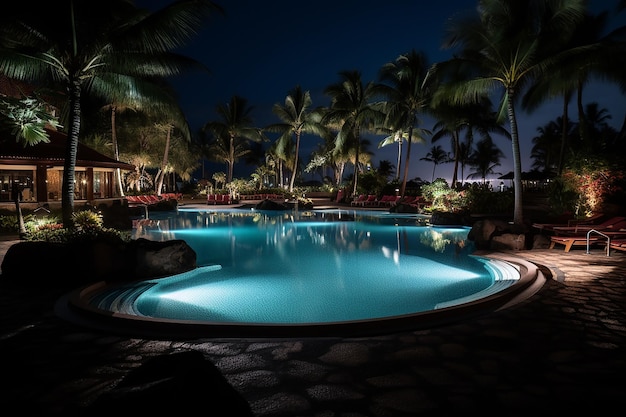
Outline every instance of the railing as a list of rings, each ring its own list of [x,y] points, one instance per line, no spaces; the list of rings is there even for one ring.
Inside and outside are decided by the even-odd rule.
[[[590,247],[590,235],[593,233],[599,234],[607,239],[606,248],[607,256],[610,256],[610,236],[607,235],[597,230],[593,229],[592,229],[587,232],[586,247],[586,254],[590,253],[589,249]]]

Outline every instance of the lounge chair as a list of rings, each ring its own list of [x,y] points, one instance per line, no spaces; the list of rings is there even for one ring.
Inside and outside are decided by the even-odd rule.
[[[615,239],[611,240],[610,245],[610,249],[613,249],[622,251],[626,251],[626,239],[625,239],[619,238],[621,239]]]
[[[377,204],[378,200],[377,201],[377,197],[374,193],[374,195],[368,195],[367,199],[359,204],[365,207],[366,206],[374,206]]]
[[[591,224],[571,226],[553,227],[552,230],[557,236],[573,236],[585,234],[590,230],[605,231],[614,231],[626,228],[626,217],[620,216],[614,216],[599,224]]]
[[[401,198],[401,196],[389,196],[390,198],[383,204],[388,207],[393,207],[397,205]]]
[[[381,207],[391,207],[401,198],[400,196],[390,195],[383,195],[375,204],[376,206]]]
[[[564,245],[564,251],[569,252],[573,246],[589,246],[601,244],[606,245],[608,235],[610,239],[610,246],[613,247],[614,237],[617,241],[626,239],[626,230],[622,229],[623,230],[607,231],[599,231],[603,234],[590,233],[586,232],[582,234],[574,236],[551,236],[550,250],[552,249],[557,245]]]
[[[592,225],[599,224],[607,217],[605,213],[595,213],[588,217],[584,219],[570,219],[565,223],[533,223],[532,227],[540,230],[541,231],[547,231],[552,232],[555,227],[571,227],[579,225]]]
[[[350,203],[352,207],[353,206],[360,205],[360,203],[366,200],[367,198],[368,197],[364,194],[362,194],[360,195]]]

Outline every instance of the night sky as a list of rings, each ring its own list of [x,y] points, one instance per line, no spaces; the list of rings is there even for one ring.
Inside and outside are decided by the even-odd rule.
[[[283,104],[288,91],[297,85],[311,92],[314,107],[330,105],[330,97],[323,94],[324,88],[339,81],[339,71],[360,70],[364,82],[375,81],[380,67],[412,49],[424,52],[431,64],[451,58],[451,51],[440,49],[446,21],[457,13],[470,10],[477,3],[466,0],[427,2],[408,0],[389,0],[382,2],[367,2],[351,0],[319,0],[314,2],[234,0],[215,1],[225,9],[226,16],[215,15],[204,30],[181,52],[201,62],[209,68],[211,74],[190,74],[172,81],[179,94],[181,105],[194,132],[210,120],[217,120],[214,109],[220,103],[227,103],[233,95],[243,96],[254,109],[252,113],[256,125],[260,127],[280,121],[270,112],[274,103]],[[546,104],[531,114],[526,114],[518,107],[518,120],[524,171],[531,171],[530,148],[538,128],[562,115],[562,100],[558,99]],[[584,89],[584,103],[596,102],[612,115],[611,124],[619,130],[626,111],[626,101],[617,86],[597,82]],[[412,146],[410,179],[417,177],[431,181],[433,163],[421,160],[433,145],[429,142]],[[374,167],[381,160],[387,160],[395,165],[397,158],[397,146],[377,147],[382,136],[364,135],[371,143],[369,150],[375,152]],[[506,155],[497,171],[504,173],[512,171],[511,141],[495,135],[493,140]],[[318,138],[306,137],[299,154],[306,164],[311,150],[316,148]],[[612,10],[616,1],[590,1],[592,11]],[[443,164],[436,167],[435,176],[450,179],[453,164]],[[154,9],[171,2],[142,0],[136,4]],[[626,11],[618,15],[612,14],[611,25],[626,25]],[[448,151],[450,146],[449,140],[444,139],[436,143]],[[245,168],[236,166],[235,176],[246,176]],[[423,128],[432,129],[434,121],[425,118]],[[575,101],[570,111],[570,117],[576,114]]]

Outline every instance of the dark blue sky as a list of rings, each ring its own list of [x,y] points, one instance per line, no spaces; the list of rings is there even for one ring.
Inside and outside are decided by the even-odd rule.
[[[323,94],[323,89],[339,80],[339,72],[345,70],[359,70],[364,81],[375,81],[380,67],[412,49],[424,52],[431,63],[449,59],[452,52],[440,48],[446,20],[458,13],[473,8],[477,2],[470,0],[452,0],[433,2],[410,0],[388,0],[381,2],[368,2],[353,0],[320,0],[313,2],[238,0],[216,0],[226,11],[226,16],[215,15],[203,32],[181,52],[205,64],[211,70],[211,74],[190,74],[174,81],[183,108],[193,130],[216,118],[214,110],[218,103],[227,103],[233,95],[243,96],[254,109],[252,114],[258,127],[280,121],[270,112],[274,103],[282,104],[290,89],[298,85],[312,93],[314,107],[329,105],[331,99]],[[561,100],[554,100],[529,115],[518,110],[524,172],[531,169],[530,154],[531,139],[537,134],[537,128],[560,116],[562,108]],[[585,90],[584,103],[595,101],[612,115],[612,124],[619,129],[626,110],[626,101],[615,85],[598,84]],[[412,147],[410,178],[420,177],[430,182],[434,164],[419,159],[425,156],[433,145],[429,142]],[[374,167],[382,158],[396,164],[397,147],[393,146],[377,149],[381,137],[367,135],[371,142],[369,150],[375,152]],[[498,137],[493,138],[506,156],[497,171],[504,173],[512,170],[511,141]],[[617,1],[591,0],[591,10],[612,10]],[[435,177],[450,178],[453,164],[437,165]],[[300,154],[306,164],[309,152],[317,145],[309,137]],[[164,0],[136,2],[154,9],[171,2]],[[626,12],[622,12],[619,20],[612,18],[613,23],[626,24]],[[247,175],[243,169],[236,167],[235,177]],[[444,140],[436,143],[449,151],[450,144]],[[432,129],[433,122],[426,119],[423,128]]]

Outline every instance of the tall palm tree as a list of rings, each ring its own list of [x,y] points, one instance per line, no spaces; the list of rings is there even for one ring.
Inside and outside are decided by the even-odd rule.
[[[206,17],[222,9],[211,1],[201,0],[184,0],[175,2],[153,13],[135,7],[132,1],[118,0],[87,2],[61,0],[53,2],[39,2],[35,14],[30,3],[16,3],[2,15],[0,23],[0,72],[11,78],[35,82],[49,82],[62,88],[67,92],[68,117],[66,125],[68,135],[62,185],[62,220],[65,227],[73,227],[75,164],[81,125],[81,101],[83,94],[100,96],[106,99],[120,92],[156,101],[168,101],[171,97],[163,97],[161,90],[151,81],[179,74],[183,69],[202,66],[197,62],[171,52],[186,43],[203,25]]]
[[[502,151],[495,145],[490,137],[487,137],[477,142],[475,148],[470,156],[470,165],[475,168],[475,172],[470,174],[467,178],[481,178],[484,185],[486,182],[486,176],[489,174],[499,174],[494,171],[495,168],[501,165],[500,160],[504,155]]]
[[[527,110],[534,110],[547,98],[551,98],[562,95],[564,99],[562,120],[569,122],[568,107],[573,95],[576,94],[576,104],[578,111],[578,126],[580,138],[587,149],[591,149],[593,144],[583,106],[583,89],[592,79],[594,75],[606,79],[613,80],[623,87],[626,83],[626,78],[623,73],[624,58],[626,43],[626,27],[622,27],[607,33],[607,28],[609,20],[609,13],[605,11],[596,15],[586,12],[584,16],[576,26],[570,39],[563,47],[564,52],[558,56],[558,64],[542,77],[538,78],[525,95],[522,104]],[[561,135],[561,152],[559,156],[558,173],[562,170],[564,162],[564,155],[569,128],[568,124],[563,124]]]
[[[390,145],[395,144],[398,146],[397,159],[397,167],[395,176],[395,180],[399,181],[402,162],[402,148],[404,140],[408,140],[408,133],[404,133],[399,129],[382,127],[378,130],[387,134],[378,144],[378,149]]]
[[[443,77],[451,76],[451,80],[438,89],[434,103],[445,100],[460,104],[474,101],[486,93],[490,93],[499,87],[503,92],[498,117],[507,116],[509,121],[514,170],[514,225],[523,226],[523,213],[520,142],[515,106],[516,100],[526,86],[554,63],[554,54],[562,51],[562,46],[567,43],[585,11],[585,0],[480,0],[475,14],[465,18],[453,19],[446,34],[445,47],[460,47],[460,52],[452,59],[436,65],[436,70]]]
[[[431,182],[434,181],[434,176],[437,165],[444,163],[449,161],[448,155],[442,148],[440,145],[434,145],[425,157],[419,159],[434,163],[433,164],[433,170],[432,175]]]
[[[400,143],[406,133],[407,139],[407,149],[400,195],[404,196],[410,165],[411,147],[412,143],[424,143],[426,138],[432,132],[417,127],[421,124],[420,115],[428,110],[433,85],[432,78],[428,76],[430,66],[424,53],[413,50],[408,53],[401,55],[393,62],[387,63],[381,68],[379,77],[382,83],[376,86],[376,90],[385,96],[388,101],[385,104],[386,119],[384,125],[393,126],[395,131],[400,131],[399,139]]]
[[[277,153],[281,153],[281,149],[285,148],[292,140],[295,136],[295,149],[289,187],[289,191],[292,192],[298,171],[298,165],[300,145],[302,135],[306,133],[315,134],[319,136],[323,136],[328,133],[326,128],[320,123],[321,117],[318,112],[309,111],[312,104],[311,96],[309,91],[303,91],[299,85],[290,91],[285,100],[284,106],[277,104],[273,105],[272,112],[284,123],[268,125],[265,129],[266,131],[280,133],[277,143]]]
[[[450,137],[452,150],[452,159],[454,166],[451,187],[454,188],[458,180],[458,169],[460,164],[461,152],[461,134],[465,131],[465,142],[468,148],[471,150],[475,132],[479,134],[481,138],[485,138],[490,137],[492,133],[498,133],[510,139],[510,134],[496,119],[495,115],[492,110],[492,103],[487,97],[483,97],[480,101],[462,105],[454,105],[450,103],[441,102],[437,106],[432,108],[431,111],[438,120],[434,127],[431,142],[435,143],[441,139],[446,137]]]
[[[335,154],[347,154],[346,149],[354,149],[354,171],[352,196],[357,193],[358,174],[360,166],[361,131],[372,130],[374,126],[382,121],[383,114],[372,101],[375,96],[375,92],[372,81],[364,85],[359,71],[343,71],[339,73],[341,79],[338,83],[328,86],[324,92],[331,97],[331,106],[322,115],[321,123],[330,126],[337,126],[338,132],[335,138]]]
[[[215,108],[221,120],[207,122],[204,127],[204,130],[212,132],[219,143],[226,146],[227,154],[223,156],[222,160],[226,161],[228,165],[227,182],[231,182],[233,178],[234,164],[239,158],[247,153],[242,154],[241,149],[248,140],[256,142],[262,142],[267,140],[259,128],[253,127],[253,121],[251,114],[253,107],[248,105],[247,99],[236,95],[232,96],[228,104],[220,104]]]
[[[537,128],[538,135],[532,138],[533,146],[531,150],[531,157],[534,161],[532,166],[545,172],[557,172],[558,166],[559,153],[561,138],[563,130],[563,121],[561,117],[556,118],[558,119],[549,122],[544,125]],[[567,123],[568,127],[571,124]]]

